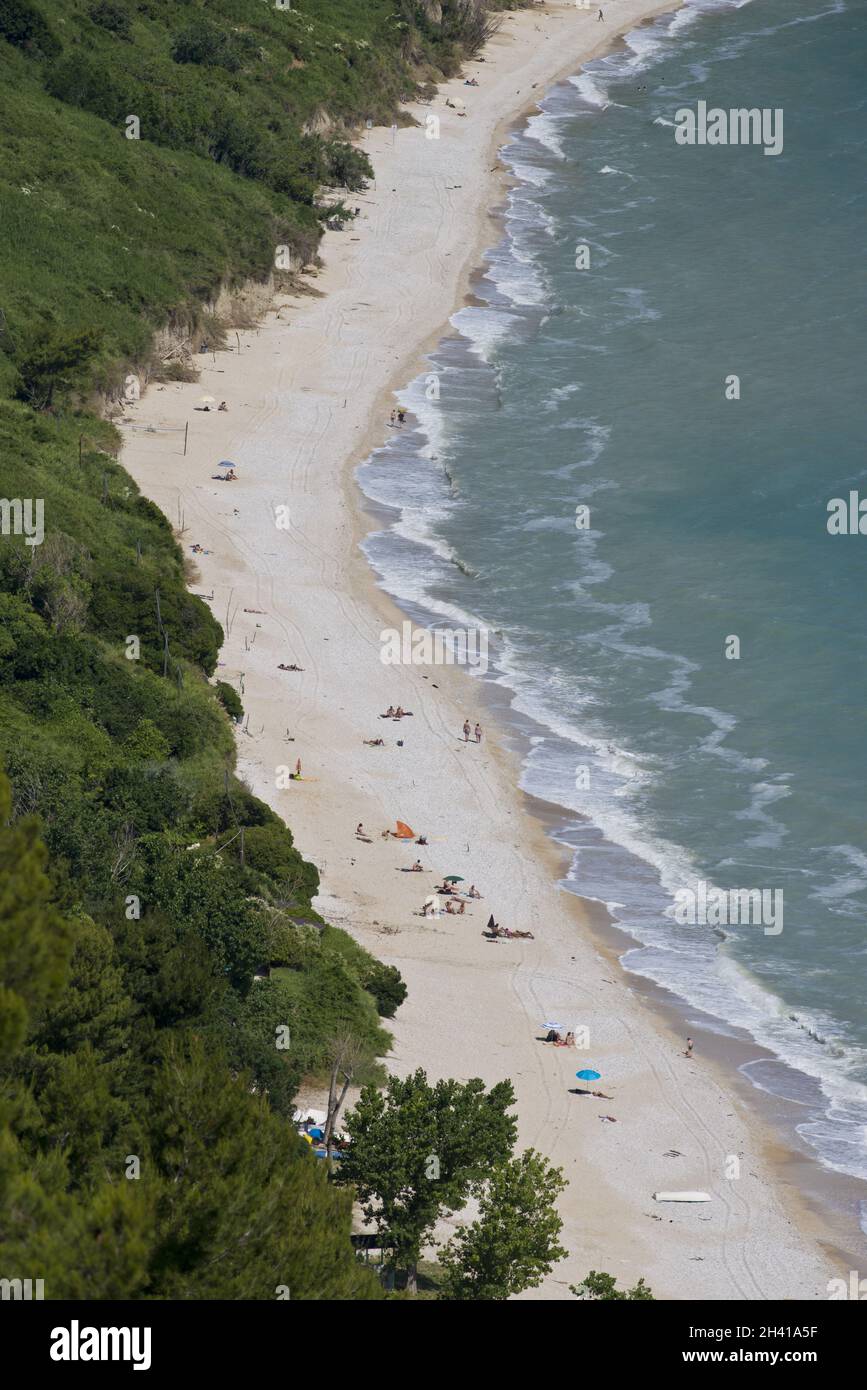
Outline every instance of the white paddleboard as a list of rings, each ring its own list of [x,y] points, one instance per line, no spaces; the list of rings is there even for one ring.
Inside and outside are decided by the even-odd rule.
[[[653,1194],[653,1199],[660,1202],[664,1201],[694,1203],[697,1202],[707,1202],[711,1200],[710,1194],[699,1191],[660,1191]]]

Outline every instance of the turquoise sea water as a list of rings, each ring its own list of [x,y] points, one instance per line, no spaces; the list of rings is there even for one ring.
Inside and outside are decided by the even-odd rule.
[[[636,943],[624,965],[672,989],[721,1031],[746,1030],[778,1058],[746,1068],[754,1084],[800,1102],[799,1136],[826,1166],[867,1179],[867,535],[828,535],[827,501],[867,487],[865,192],[867,185],[867,5],[845,0],[699,0],[634,32],[612,52],[554,90],[504,152],[516,176],[502,242],[490,253],[475,305],[461,310],[430,364],[440,383],[436,402],[422,377],[403,393],[412,425],[359,469],[359,482],[386,519],[364,546],[384,586],[415,615],[440,624],[480,622],[496,633],[488,678],[503,686],[526,745],[523,786],[563,809],[561,839],[575,850],[568,885],[603,902]],[[782,889],[785,928],[774,936],[753,925],[679,926],[672,916],[673,895],[701,880],[720,888]],[[782,110],[784,150],[770,157],[758,146],[679,146],[674,113],[702,101],[713,107]],[[740,377],[740,400],[725,399],[729,375]],[[575,528],[577,506],[590,506],[588,530]],[[576,269],[577,246],[589,246],[590,269]],[[740,659],[725,659],[726,640],[740,638]]]

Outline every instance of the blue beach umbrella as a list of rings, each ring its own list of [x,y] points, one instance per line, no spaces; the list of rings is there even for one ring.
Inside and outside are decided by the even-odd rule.
[[[602,1075],[598,1072],[590,1069],[585,1069],[580,1071],[576,1072],[576,1077],[584,1081],[594,1081],[600,1079]]]
[[[544,1022],[542,1026],[544,1029],[556,1031],[563,1031],[564,1026],[561,1022]]]

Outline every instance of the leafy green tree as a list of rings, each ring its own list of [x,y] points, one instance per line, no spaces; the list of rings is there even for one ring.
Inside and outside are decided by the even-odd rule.
[[[244,1071],[250,1074],[259,1092],[267,1095],[271,1109],[291,1119],[294,1109],[294,1098],[301,1080],[303,1056],[292,1044],[294,1005],[292,997],[279,980],[261,980],[241,999],[227,993],[218,1016],[218,1036],[224,1037],[227,1059],[233,1071]]]
[[[253,907],[245,901],[240,876],[242,871],[209,848],[201,850],[189,849],[175,837],[166,834],[142,837],[129,887],[149,907],[159,907],[170,916],[188,921],[201,936],[219,969],[225,972],[230,982],[243,992],[250,986],[255,970],[263,959],[266,937],[264,923]]]
[[[390,1077],[384,1093],[373,1086],[363,1088],[357,1105],[343,1122],[351,1143],[335,1174],[335,1181],[353,1184],[365,1218],[375,1223],[388,1251],[392,1278],[396,1269],[407,1269],[407,1288],[414,1293],[420,1250],[442,1214],[462,1208],[474,1183],[481,1179],[486,1169],[509,1158],[516,1133],[516,1121],[505,1112],[515,1103],[510,1081],[499,1082],[488,1093],[478,1077],[463,1084],[451,1079],[430,1084],[421,1068],[405,1079]]]
[[[448,1300],[503,1300],[539,1284],[555,1262],[567,1254],[557,1241],[563,1225],[554,1202],[567,1185],[560,1169],[553,1168],[543,1156],[531,1149],[516,1158],[494,1167],[474,1192],[479,1201],[479,1218],[461,1229],[440,1251],[440,1262],[445,1272],[441,1296]]]
[[[616,1278],[604,1272],[591,1271],[580,1286],[570,1285],[570,1292],[578,1298],[609,1301],[618,1300],[653,1301],[654,1296],[642,1277],[631,1290],[617,1290],[616,1285]]]

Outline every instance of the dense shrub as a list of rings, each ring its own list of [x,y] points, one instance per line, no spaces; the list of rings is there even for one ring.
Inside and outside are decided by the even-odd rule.
[[[281,822],[276,820],[266,825],[249,829],[245,834],[245,862],[251,868],[265,875],[279,892],[286,892],[292,900],[307,902],[318,892],[319,875],[316,867],[304,859],[294,847],[290,830]]]
[[[76,53],[58,59],[46,76],[46,88],[50,95],[61,101],[82,109],[110,123],[117,129],[119,138],[124,117],[131,113],[140,114],[139,107],[125,98],[124,89],[129,90],[128,84],[121,82],[111,61],[87,54]]]
[[[244,712],[240,696],[233,686],[223,681],[216,681],[215,688],[218,699],[230,718],[237,722],[242,721]]]
[[[172,48],[172,57],[176,63],[188,63],[212,67],[221,67],[230,72],[236,72],[242,65],[244,46],[235,36],[226,33],[224,29],[200,18],[180,32]]]
[[[131,732],[122,742],[121,750],[125,758],[135,763],[144,762],[161,763],[168,757],[170,750],[168,742],[162,733],[150,719],[144,718],[139,721]]]
[[[61,46],[39,9],[27,0],[0,0],[0,36],[12,45],[37,58],[50,58],[60,51]]]
[[[131,19],[127,11],[111,0],[99,0],[88,9],[89,16],[94,23],[123,40],[130,40],[132,35],[132,26]]]
[[[354,192],[362,191],[366,185],[366,179],[372,175],[372,170],[367,157],[364,152],[345,142],[334,141],[326,148],[327,181],[337,186],[346,188]]]
[[[362,976],[362,982],[365,988],[375,999],[380,1016],[391,1019],[407,996],[406,986],[397,968],[383,963],[371,958],[370,967]]]

